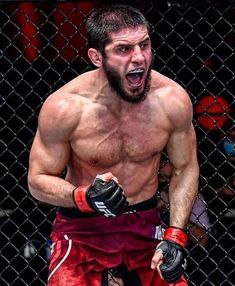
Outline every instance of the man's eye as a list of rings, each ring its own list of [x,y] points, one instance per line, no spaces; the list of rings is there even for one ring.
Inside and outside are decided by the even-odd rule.
[[[119,51],[125,53],[123,52],[128,52],[130,48],[128,47],[121,47],[118,49]]]
[[[146,42],[141,44],[141,49],[143,49],[148,48],[149,44],[150,43]]]

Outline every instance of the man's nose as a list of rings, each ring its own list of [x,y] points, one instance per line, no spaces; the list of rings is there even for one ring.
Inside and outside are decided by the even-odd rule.
[[[145,58],[144,57],[143,53],[140,47],[139,46],[135,46],[133,50],[132,58],[132,62],[141,63],[143,62]]]

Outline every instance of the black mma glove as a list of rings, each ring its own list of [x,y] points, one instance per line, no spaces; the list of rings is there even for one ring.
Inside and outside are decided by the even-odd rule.
[[[86,187],[82,186],[77,188],[73,191],[73,196],[75,203],[79,210],[86,212],[92,212],[94,211],[103,215],[107,217],[114,217],[126,211],[128,206],[128,203],[124,195],[123,190],[119,184],[113,180],[105,181],[97,177],[96,177],[92,185]]]
[[[168,227],[165,231],[162,242],[157,246],[157,250],[161,250],[163,255],[163,262],[160,266],[162,276],[166,281],[170,283],[174,283],[178,281],[184,273],[187,263],[186,259],[187,253],[185,248],[187,241],[187,235],[182,229],[174,227]]]

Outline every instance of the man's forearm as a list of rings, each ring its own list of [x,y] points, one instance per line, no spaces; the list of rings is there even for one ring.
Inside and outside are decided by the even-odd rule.
[[[180,174],[174,174],[171,180],[169,188],[169,192],[170,214],[170,225],[175,226],[180,228],[184,228],[188,221],[194,202],[198,190],[199,172],[197,164],[193,167],[184,169]]]
[[[34,198],[35,198],[40,201],[47,203],[51,205],[65,207],[75,207],[75,204],[73,198],[72,193],[75,187],[75,186],[63,179],[59,177],[50,175],[37,175],[34,179],[28,180],[28,184],[30,192]]]

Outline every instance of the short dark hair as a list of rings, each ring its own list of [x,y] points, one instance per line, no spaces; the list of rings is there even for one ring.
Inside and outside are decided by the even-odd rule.
[[[108,5],[93,11],[88,18],[86,22],[86,27],[88,44],[90,48],[94,48],[99,50],[100,52],[104,54],[104,50],[106,45],[110,42],[110,33],[117,32],[123,29],[127,28],[131,28],[143,25],[149,30],[150,29],[149,24],[144,15],[140,11],[133,7],[128,5]]]

